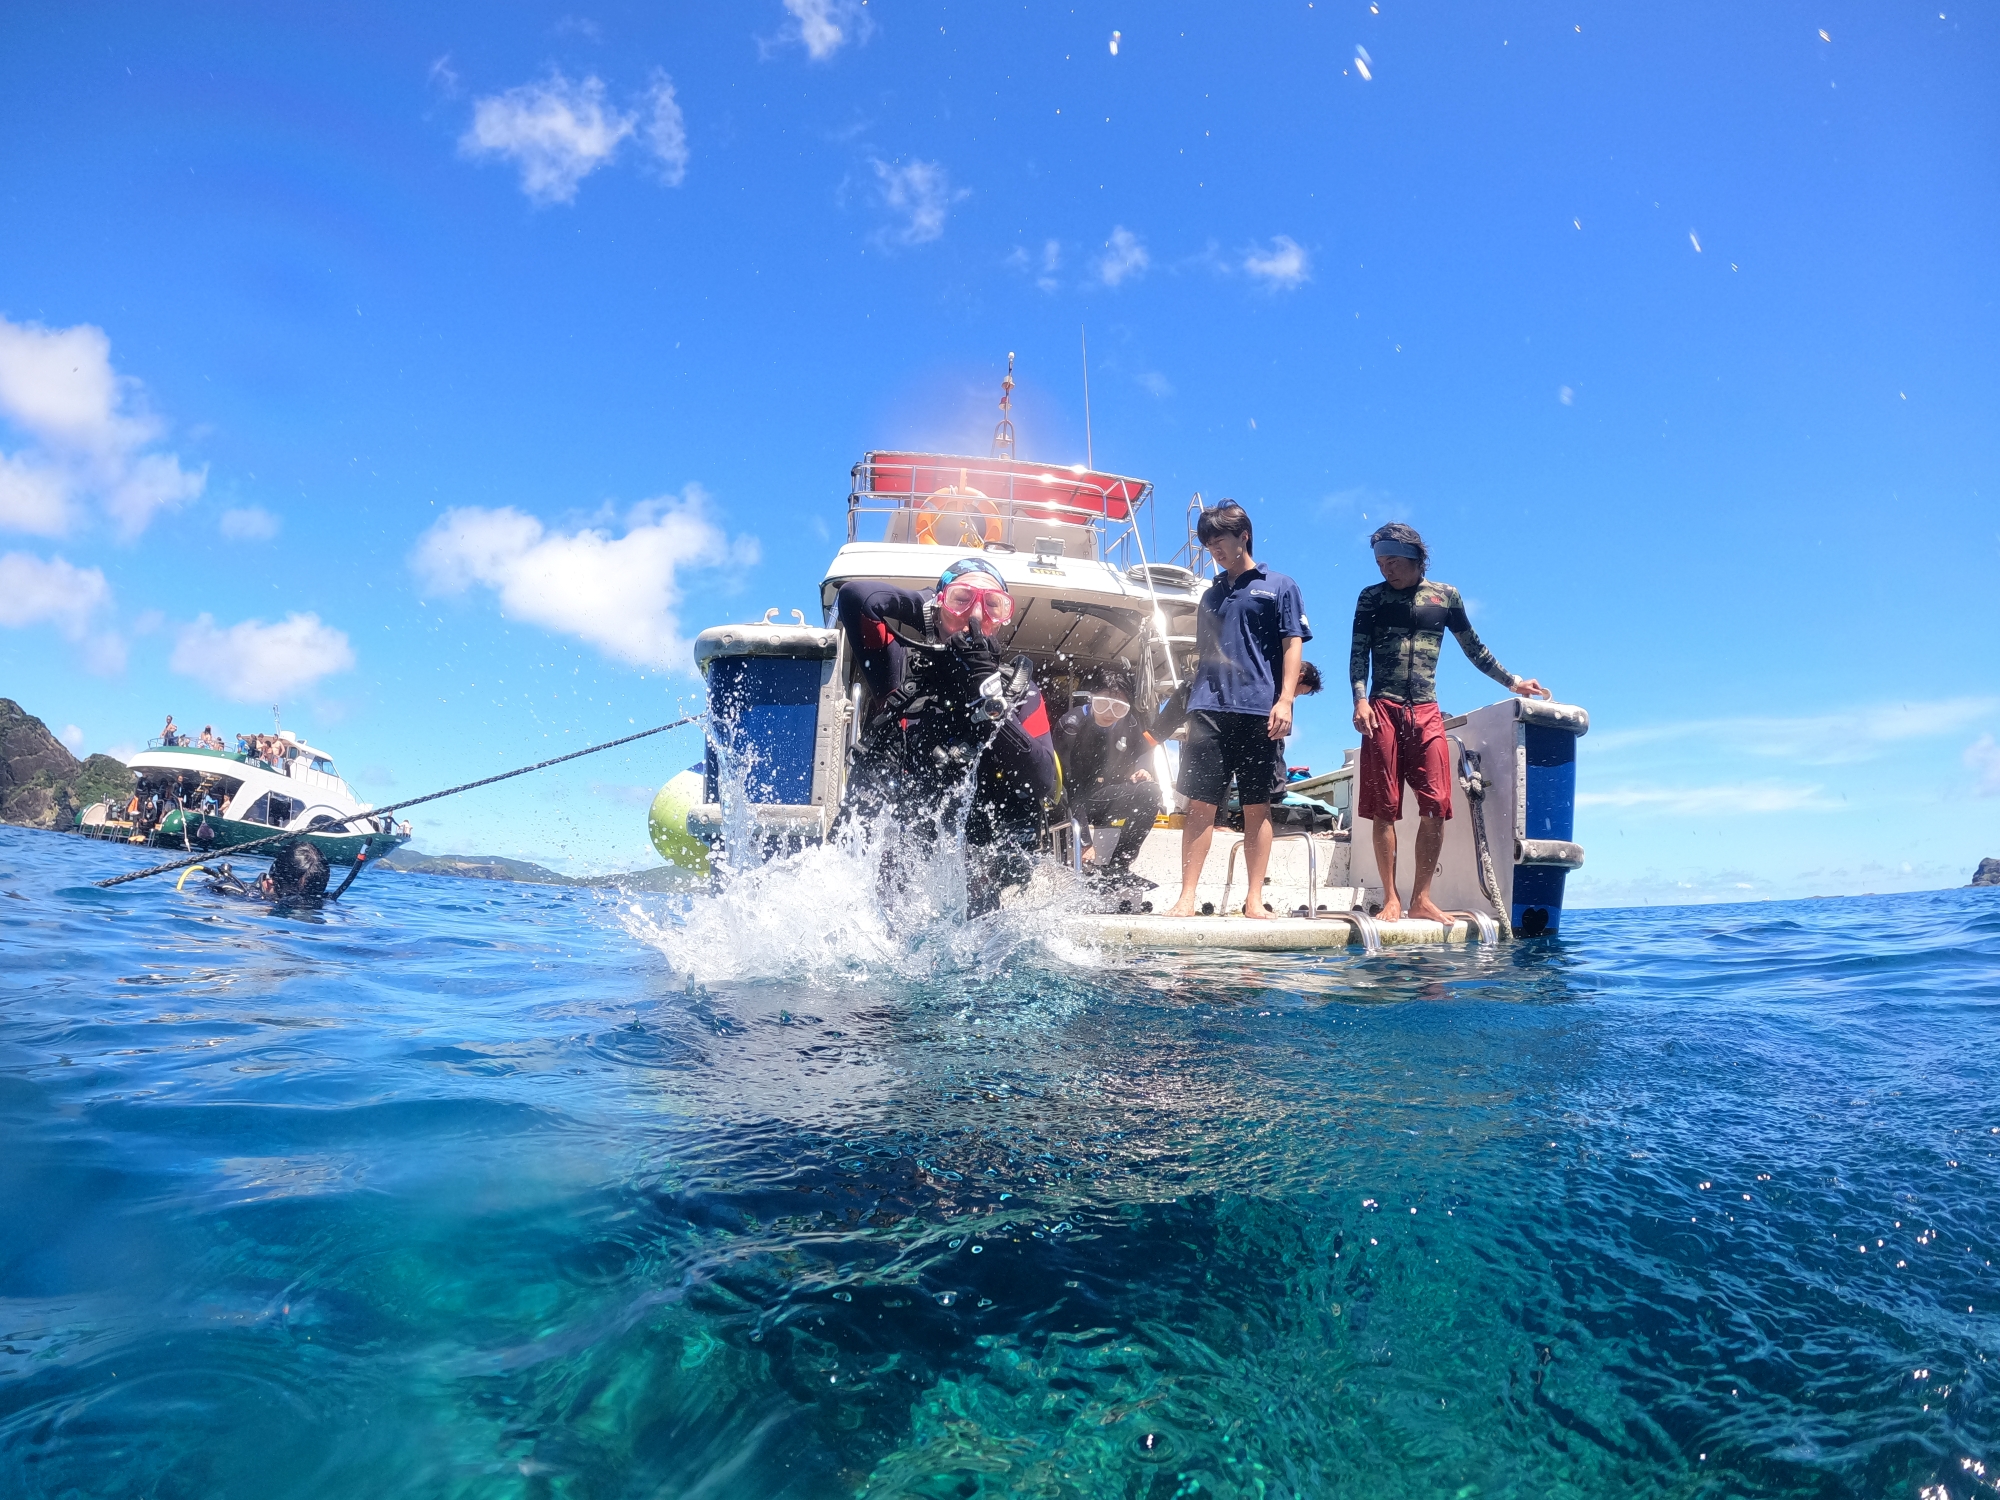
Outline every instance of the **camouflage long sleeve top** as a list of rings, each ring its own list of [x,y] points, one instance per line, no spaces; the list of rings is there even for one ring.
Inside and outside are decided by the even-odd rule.
[[[1381,582],[1362,589],[1357,602],[1350,653],[1350,677],[1356,698],[1371,696],[1409,704],[1436,702],[1435,675],[1444,631],[1450,630],[1474,667],[1510,689],[1517,678],[1500,664],[1470,626],[1459,592],[1452,586],[1424,579],[1411,589],[1396,590]],[[1371,661],[1373,688],[1370,694]]]

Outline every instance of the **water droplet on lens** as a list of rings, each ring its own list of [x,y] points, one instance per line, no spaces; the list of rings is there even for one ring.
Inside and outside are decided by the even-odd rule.
[[[971,1247],[973,1254],[978,1254],[983,1252],[983,1245],[975,1245]]]
[[[845,1291],[836,1291],[833,1295],[834,1300],[845,1302],[852,1302],[852,1294]]]
[[[939,1305],[947,1307],[953,1305],[957,1297],[956,1292],[944,1291],[935,1294],[935,1299]]]

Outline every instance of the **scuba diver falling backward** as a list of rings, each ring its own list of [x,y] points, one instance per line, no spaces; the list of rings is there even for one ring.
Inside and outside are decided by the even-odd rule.
[[[1014,600],[995,568],[972,556],[950,564],[933,590],[918,592],[875,580],[853,580],[840,587],[834,611],[870,693],[860,736],[850,759],[847,789],[833,827],[836,839],[857,822],[873,823],[885,813],[910,834],[927,838],[963,829],[969,859],[967,910],[973,917],[997,909],[1002,889],[1026,883],[1050,809],[1058,798],[1058,777],[1049,720],[1028,656],[1002,657],[991,637],[1014,619]]]

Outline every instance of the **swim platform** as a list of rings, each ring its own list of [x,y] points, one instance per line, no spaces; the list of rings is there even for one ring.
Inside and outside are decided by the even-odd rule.
[[[1371,926],[1382,947],[1473,942],[1481,936],[1475,922],[1460,918],[1448,925],[1412,918],[1391,922],[1355,920],[1346,914],[1331,914],[1314,918],[1276,917],[1260,921],[1237,917],[1177,917],[1149,914],[1096,914],[1070,917],[1064,927],[1070,939],[1106,948],[1167,951],[1224,950],[1275,952],[1368,947],[1367,933]]]

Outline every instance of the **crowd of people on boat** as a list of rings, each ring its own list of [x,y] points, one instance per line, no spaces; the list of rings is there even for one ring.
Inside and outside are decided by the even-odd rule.
[[[159,739],[160,748],[192,748],[222,750],[227,748],[223,737],[215,731],[212,725],[205,725],[198,736],[193,736],[178,728],[174,716],[169,713]]]
[[[272,770],[283,770],[287,761],[298,758],[299,750],[295,743],[278,734],[238,733],[235,737],[235,753]],[[198,736],[191,735],[177,726],[174,715],[168,714],[158,742],[161,748],[192,748],[227,752],[229,747],[223,736],[210,725],[204,725]]]
[[[1193,668],[1174,696],[1151,708],[1136,702],[1134,674],[1116,666],[1092,675],[1082,701],[1052,722],[1028,657],[1002,658],[992,638],[1014,618],[1014,601],[998,571],[981,556],[953,561],[932,590],[915,591],[877,580],[851,580],[838,591],[834,613],[868,689],[867,707],[834,835],[891,813],[906,831],[963,829],[970,859],[968,912],[992,910],[1004,889],[1025,882],[1050,814],[1061,801],[1084,825],[1120,825],[1119,838],[1099,871],[1093,849],[1082,857],[1112,889],[1124,882],[1163,804],[1156,747],[1186,726],[1174,789],[1183,801],[1181,890],[1165,915],[1191,916],[1216,823],[1234,790],[1243,833],[1247,918],[1267,917],[1261,895],[1272,849],[1272,805],[1283,801],[1295,702],[1321,688],[1320,673],[1302,658],[1312,634],[1297,582],[1255,561],[1253,522],[1242,506],[1228,500],[1201,511],[1196,535],[1217,569],[1199,604]],[[1519,696],[1548,698],[1542,684],[1504,669],[1473,629],[1457,589],[1426,578],[1429,550],[1413,527],[1391,522],[1372,533],[1369,543],[1383,582],[1362,589],[1354,613],[1349,662],[1354,727],[1362,734],[1355,814],[1370,823],[1378,870],[1385,872],[1382,920],[1411,916],[1446,921],[1429,894],[1452,805],[1450,759],[1434,678],[1443,635],[1450,632],[1474,667]],[[1397,831],[1407,786],[1419,812],[1412,893],[1406,909],[1397,892]]]

